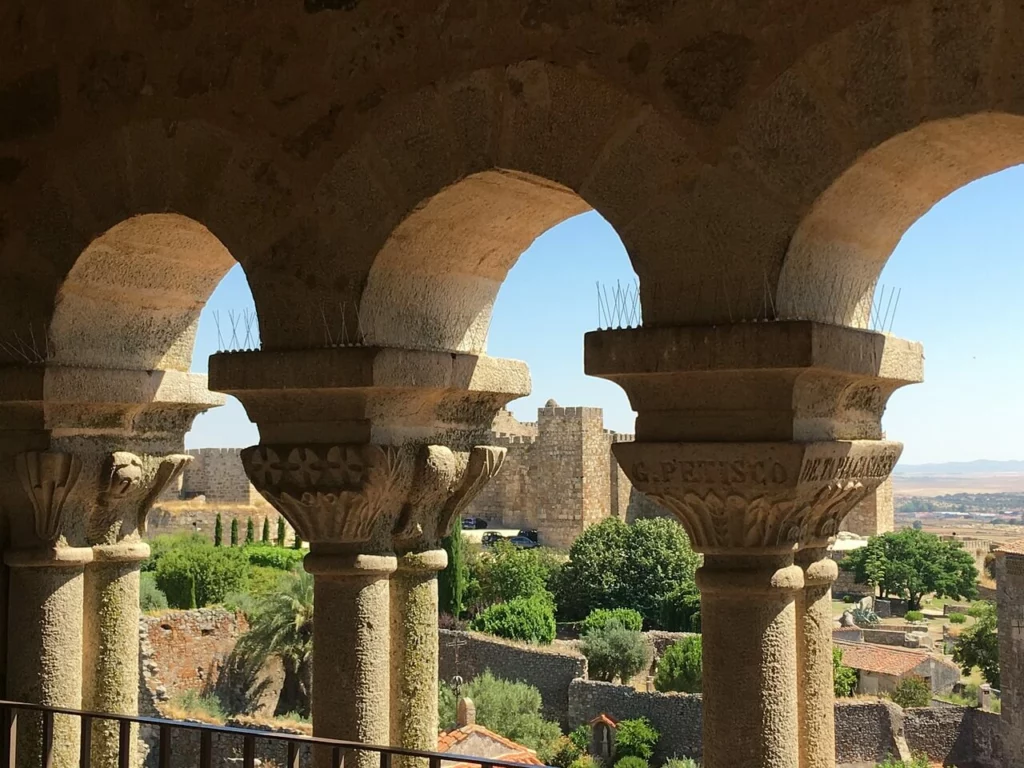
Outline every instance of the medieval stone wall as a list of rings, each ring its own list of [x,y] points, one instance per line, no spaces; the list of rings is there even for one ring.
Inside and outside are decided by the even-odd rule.
[[[996,568],[1000,679],[1002,715],[1010,742],[1009,746],[1012,754],[1016,755],[1016,762],[1009,763],[1009,768],[1021,768],[1024,764],[1024,541],[1007,548],[998,555]]]
[[[200,495],[205,496],[207,502],[219,502],[249,505],[262,503],[262,498],[248,480],[243,468],[240,456],[240,449],[226,448],[207,448],[187,451],[193,458],[182,473],[180,490],[183,497]]]
[[[841,524],[841,530],[851,532],[863,536],[872,536],[894,530],[894,509],[892,480],[890,476],[870,495],[858,504],[847,516]]]
[[[569,721],[570,685],[574,679],[587,676],[586,660],[581,654],[565,649],[527,645],[476,633],[440,630],[439,645],[439,674],[441,679],[449,683],[457,675],[468,681],[488,670],[498,678],[524,682],[538,689],[541,694],[544,716],[549,719],[556,720],[564,727]]]

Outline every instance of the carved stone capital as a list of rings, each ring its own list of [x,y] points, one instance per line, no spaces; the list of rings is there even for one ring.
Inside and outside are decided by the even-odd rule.
[[[407,499],[413,474],[412,449],[370,444],[344,444],[340,445],[259,445],[242,450],[243,466],[253,485],[288,521],[303,539],[311,542],[353,544],[371,541],[381,526],[392,524]]]
[[[475,446],[470,452],[454,452],[445,446],[429,445],[421,448],[417,456],[417,464],[409,499],[397,521],[393,534],[395,551],[408,551],[437,544],[450,533],[454,521],[503,465],[507,449],[490,446]]]
[[[34,533],[41,543],[50,546],[55,545],[63,533],[65,504],[80,475],[81,463],[80,458],[67,453],[30,451],[15,456],[15,467],[22,486],[31,501],[34,517]]]
[[[901,452],[902,444],[886,441],[862,440],[808,443],[619,443],[612,446],[617,459],[636,488],[673,513],[685,528],[695,549],[705,553],[738,553],[749,550],[787,552],[803,547],[825,545],[837,533],[843,517],[889,475]]]
[[[128,537],[137,532],[144,534],[148,512],[159,495],[193,458],[184,454],[173,454],[165,456],[140,455],[126,451],[115,451],[106,458],[101,467],[95,501],[90,510],[86,527],[87,539],[94,544],[110,544]]]

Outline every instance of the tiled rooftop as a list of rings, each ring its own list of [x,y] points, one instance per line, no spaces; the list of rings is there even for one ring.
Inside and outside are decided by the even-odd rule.
[[[866,643],[835,642],[836,647],[841,649],[843,656],[842,661],[844,665],[854,669],[898,677],[904,676],[929,657],[924,652]]]

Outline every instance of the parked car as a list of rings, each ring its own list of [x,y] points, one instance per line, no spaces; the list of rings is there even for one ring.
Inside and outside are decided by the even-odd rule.
[[[465,517],[462,522],[462,528],[470,530],[487,528],[487,521],[481,518],[475,517]]]
[[[497,541],[506,539],[505,537],[496,531],[489,531],[483,535],[481,540],[483,545],[486,547],[492,547]]]
[[[535,529],[524,529],[519,531],[517,535],[521,537],[525,537],[539,544],[539,532]]]
[[[527,549],[535,548],[539,546],[539,544],[526,536],[516,536],[508,539],[509,543],[518,548]]]

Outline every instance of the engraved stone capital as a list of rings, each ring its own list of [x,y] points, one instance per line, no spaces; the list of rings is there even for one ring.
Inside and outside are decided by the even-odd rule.
[[[392,534],[396,551],[406,551],[439,544],[440,540],[450,533],[453,522],[490,480],[501,470],[507,449],[490,446],[474,446],[470,452],[454,452],[445,446],[429,445],[421,448],[417,456],[417,466],[408,502],[404,506]]]
[[[136,533],[144,533],[148,512],[159,495],[193,458],[184,454],[173,454],[165,456],[140,455],[126,451],[117,451],[110,454],[103,462],[99,475],[95,503],[90,509],[86,527],[87,540],[95,544],[110,544]]]
[[[303,539],[312,542],[351,544],[369,542],[382,526],[393,522],[407,499],[413,473],[412,449],[370,444],[330,445],[259,445],[242,450],[243,466],[253,485],[288,521]]]
[[[63,533],[65,504],[80,474],[81,462],[79,458],[67,453],[30,451],[15,456],[15,466],[20,482],[32,505],[34,517],[34,531],[37,538],[46,545],[54,546]]]
[[[687,531],[695,549],[705,553],[738,553],[751,550],[789,552],[801,547],[824,546],[837,533],[843,517],[889,475],[903,448],[900,443],[876,440],[801,443],[619,443],[612,446],[617,459],[636,488],[673,513]]]

